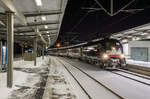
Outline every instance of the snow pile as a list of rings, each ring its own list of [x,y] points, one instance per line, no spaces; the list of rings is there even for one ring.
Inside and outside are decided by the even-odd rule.
[[[0,99],[12,99],[10,98],[17,99],[28,99],[27,96],[28,95],[35,95],[36,90],[40,87],[39,85],[41,77],[40,73],[46,72],[45,71],[47,67],[47,63],[49,62],[49,58],[45,58],[43,61],[41,57],[37,58],[37,66],[34,66],[34,62],[33,61],[29,62],[31,61],[25,61],[21,60],[19,61],[15,61],[13,65],[14,65],[13,76],[13,87],[11,88],[7,88],[7,73],[5,72],[1,73],[0,71]],[[32,99],[31,97],[30,99]]]
[[[139,66],[149,67],[150,69],[150,62],[138,61],[129,59],[125,61],[128,63],[126,64],[131,64]]]

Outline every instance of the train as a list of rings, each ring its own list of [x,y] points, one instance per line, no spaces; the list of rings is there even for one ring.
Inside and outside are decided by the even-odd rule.
[[[113,39],[104,39],[93,43],[89,43],[85,45],[78,47],[67,48],[63,49],[59,49],[55,50],[55,52],[50,51],[51,56],[52,54],[55,55],[64,57],[75,58],[86,62],[92,64],[94,64],[102,68],[103,69],[113,69],[120,68],[126,66],[126,61],[125,57],[123,53],[123,49],[122,45],[119,40]]]

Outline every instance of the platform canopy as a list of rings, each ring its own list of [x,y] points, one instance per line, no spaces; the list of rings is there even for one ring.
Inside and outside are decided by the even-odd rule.
[[[127,41],[140,40],[149,40],[150,38],[150,23],[149,23],[147,24],[146,24],[139,26],[126,30],[116,33],[115,32],[112,36],[112,38],[114,38],[118,39],[124,43],[129,42]]]
[[[41,44],[50,45],[54,44],[57,39],[62,21],[62,20],[68,0],[0,0],[0,39],[6,39],[6,24],[7,20],[6,19],[6,13],[9,12],[13,12],[15,17],[14,18],[14,31],[15,41],[17,42],[26,43],[30,44],[36,36],[37,38],[38,36],[38,44]],[[37,29],[37,33],[36,34],[35,29]]]

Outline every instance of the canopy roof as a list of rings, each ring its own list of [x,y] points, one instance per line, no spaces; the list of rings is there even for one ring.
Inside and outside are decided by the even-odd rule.
[[[52,45],[57,39],[62,21],[63,16],[65,11],[66,5],[68,0],[0,0],[0,37],[1,39],[5,39],[6,37],[6,13],[4,12],[14,12],[15,17],[14,20],[14,24],[15,30],[14,28],[15,41],[17,41],[23,43],[31,43],[36,36],[38,36],[39,39],[38,42],[40,44]],[[35,32],[35,29],[39,30],[38,31],[38,33]],[[39,2],[39,6],[38,4]],[[41,41],[42,39],[42,43]]]

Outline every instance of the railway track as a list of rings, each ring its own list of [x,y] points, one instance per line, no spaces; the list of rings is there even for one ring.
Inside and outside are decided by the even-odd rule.
[[[108,71],[110,72],[117,75],[130,79],[143,84],[150,86],[150,78],[145,76],[140,75],[135,73],[129,72],[121,69],[117,69],[117,71]],[[144,83],[144,81],[145,81],[145,82]]]
[[[140,77],[145,79],[150,80],[150,77],[140,74],[132,72],[122,69],[116,69],[119,71],[127,73],[133,75]]]
[[[81,88],[89,98],[89,99],[93,99],[92,98],[88,93],[83,87],[80,83],[76,78],[69,70],[65,65],[65,64],[61,62],[61,61],[57,59],[65,68],[69,73],[75,80]]]
[[[103,84],[94,78],[90,75],[79,68],[75,66],[72,64],[71,64],[68,62],[64,60],[62,61],[64,61],[70,65],[71,66],[75,68],[84,74],[91,79],[97,83],[101,86],[102,86],[109,91],[121,99],[125,99],[123,97],[116,93],[114,91],[107,87]],[[89,99],[93,99],[90,95],[86,90],[85,88],[84,90],[84,87],[82,85],[73,74],[66,66],[63,62],[58,59],[57,59],[66,69],[70,74],[76,81],[83,90],[85,93],[89,98]]]

